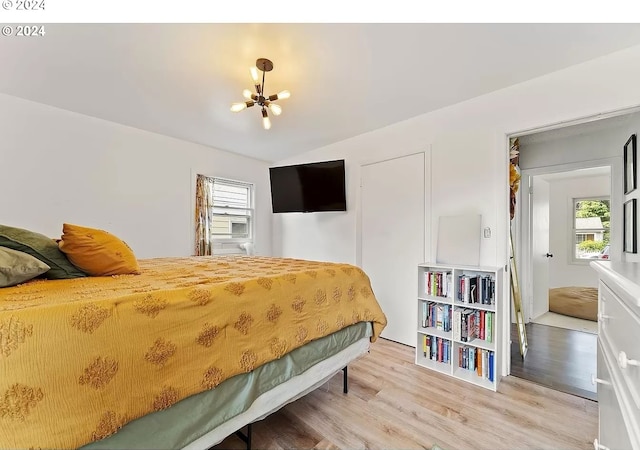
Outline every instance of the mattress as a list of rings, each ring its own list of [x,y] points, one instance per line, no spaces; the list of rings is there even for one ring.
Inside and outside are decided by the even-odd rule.
[[[217,443],[244,425],[263,418],[274,411],[274,405],[280,407],[312,389],[357,357],[367,352],[372,331],[369,323],[361,322],[307,344],[278,359],[259,367],[247,374],[240,374],[225,381],[215,388],[184,399],[166,410],[144,416],[126,425],[117,433],[105,439],[84,446],[82,450],[105,449],[172,449],[186,447],[190,449],[207,448]]]
[[[0,448],[78,447],[110,436],[126,424],[149,413],[165,410],[183,399],[215,387],[238,374],[247,373],[308,343],[359,322],[372,322],[374,341],[387,322],[373,294],[368,277],[359,268],[349,265],[279,258],[234,257],[165,258],[139,261],[142,274],[65,280],[39,280],[0,290]]]
[[[597,322],[598,306],[598,292],[597,288],[572,286],[568,287],[553,288],[549,290],[549,311],[559,314]]]

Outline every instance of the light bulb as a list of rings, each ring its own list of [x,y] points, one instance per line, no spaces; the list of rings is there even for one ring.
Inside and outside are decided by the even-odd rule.
[[[254,84],[258,85],[260,80],[257,67],[253,66],[255,67],[250,67],[251,76],[254,82]]]
[[[278,105],[273,103],[270,103],[268,106],[271,111],[275,116],[279,116],[282,112],[282,110],[281,106]]]
[[[244,89],[242,93],[242,94],[247,100],[251,100],[252,98],[252,92],[248,89]]]
[[[231,107],[231,111],[234,112],[239,112],[247,108],[247,104],[245,103],[233,103]]]
[[[278,99],[286,99],[290,98],[291,94],[290,91],[286,90],[283,90],[276,95],[278,95]]]
[[[263,126],[265,130],[269,130],[271,127],[271,123],[266,110],[263,106],[262,112],[263,120]]]

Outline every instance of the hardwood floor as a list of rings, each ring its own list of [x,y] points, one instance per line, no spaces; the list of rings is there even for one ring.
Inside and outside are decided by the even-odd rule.
[[[342,373],[337,374],[327,384],[254,425],[253,448],[283,449],[300,448],[328,449],[361,448],[411,449],[430,448],[435,443],[444,450],[465,449],[532,449],[590,449],[597,434],[598,407],[595,402],[557,391],[514,377],[503,378],[496,393],[414,365],[414,348],[379,338],[371,347],[371,353],[349,366],[349,394],[342,394]],[[214,448],[219,449],[242,449],[245,445],[233,435]]]
[[[526,327],[529,348],[524,362],[520,355],[515,324],[512,325],[511,365],[511,374],[561,391],[580,396],[593,400],[597,399],[596,387],[591,382],[591,375],[596,373],[597,347],[597,335],[578,331],[532,323],[528,323]]]

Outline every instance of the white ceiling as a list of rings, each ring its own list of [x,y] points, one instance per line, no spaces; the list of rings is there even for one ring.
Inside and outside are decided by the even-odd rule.
[[[150,131],[269,161],[275,161],[338,141],[640,43],[640,24],[196,24],[47,24],[45,37],[0,39],[0,92]],[[248,69],[259,56],[273,60],[275,68],[266,77],[267,94],[289,88],[292,98],[282,101],[283,115],[272,119],[272,130],[262,130],[260,111],[254,108],[235,114],[229,111],[230,103],[242,100],[241,90],[252,87]]]

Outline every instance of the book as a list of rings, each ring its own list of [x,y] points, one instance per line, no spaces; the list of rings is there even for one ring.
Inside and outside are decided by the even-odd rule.
[[[450,331],[451,323],[451,309],[450,305],[446,305],[445,304],[443,321],[444,331]]]
[[[478,290],[477,281],[477,277],[470,277],[469,280],[469,294],[468,303],[477,303],[477,288]]]
[[[482,296],[481,303],[484,304],[490,304],[490,289],[491,277],[487,275],[487,276],[483,277],[482,280]]]
[[[437,358],[437,340],[435,337],[431,337],[431,347],[430,351],[431,351],[430,355],[430,359],[435,361]]]
[[[428,318],[428,306],[427,302],[422,302],[422,326],[423,328],[427,328]]]
[[[444,316],[445,312],[444,311],[444,306],[446,305],[438,304],[436,307],[436,329],[439,330],[444,331]]]
[[[489,352],[489,374],[488,379],[493,382],[494,380],[494,352]]]
[[[431,291],[431,273],[427,271],[426,273],[425,271],[425,293],[426,295],[430,295]]]
[[[468,338],[468,324],[467,326],[468,315],[465,310],[461,310],[461,314],[460,335],[460,340],[463,342],[467,342]]]
[[[496,280],[492,279],[491,280],[491,285],[490,300],[489,304],[493,305],[495,301],[496,297]]]
[[[464,276],[464,287],[463,302],[466,303],[470,303],[470,279],[468,276]]]
[[[488,379],[489,363],[488,361],[489,351],[485,350],[483,350],[483,370],[482,374],[483,378]]]
[[[468,346],[468,351],[469,355],[468,360],[469,366],[469,370],[474,371],[476,370],[475,348],[469,347]]]
[[[464,309],[463,313],[466,320],[463,319],[464,322],[466,322],[466,330],[463,330],[464,342],[470,342],[477,337],[477,311],[470,309]]]
[[[459,289],[458,300],[464,303],[470,303],[470,288],[471,278],[466,275],[460,275],[458,285],[459,283]]]
[[[446,281],[447,291],[446,296],[450,298],[454,297],[453,296],[453,275],[450,271],[446,276]]]
[[[456,340],[460,341],[461,339],[461,310],[457,308],[453,309],[452,325],[453,339]]]

